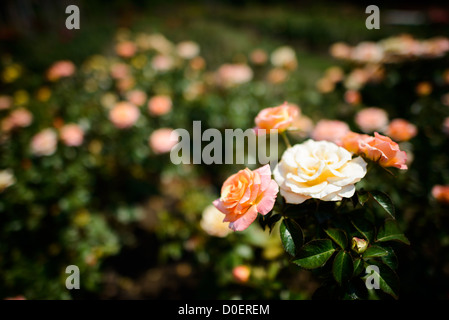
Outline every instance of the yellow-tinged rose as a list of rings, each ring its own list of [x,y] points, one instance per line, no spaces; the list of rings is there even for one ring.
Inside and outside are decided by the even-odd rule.
[[[206,207],[202,214],[202,218],[200,222],[201,228],[208,234],[212,236],[219,237],[225,237],[233,231],[229,227],[229,222],[223,222],[223,215],[214,205],[210,205]]]
[[[298,144],[286,150],[282,156],[281,160],[274,169],[274,177],[280,188],[280,193],[285,199],[287,203],[299,204],[311,198],[319,199],[325,201],[337,201],[352,197],[355,191],[355,184],[363,178],[367,172],[366,167],[367,164],[361,157],[353,158],[350,152],[334,143],[326,141],[315,141],[311,139],[301,144]]]

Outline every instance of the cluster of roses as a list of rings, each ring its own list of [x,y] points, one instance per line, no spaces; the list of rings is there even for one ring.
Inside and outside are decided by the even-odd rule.
[[[341,59],[364,63],[391,63],[398,62],[418,57],[431,58],[441,57],[449,51],[449,39],[445,37],[436,37],[429,39],[417,39],[408,34],[403,34],[390,37],[377,42],[364,41],[355,46],[351,46],[342,42],[338,42],[332,45],[330,49],[331,55],[336,58]]]
[[[222,186],[220,198],[213,202],[216,208],[225,215],[223,222],[229,222],[229,228],[235,231],[245,230],[257,217],[258,213],[266,216],[273,208],[279,191],[286,203],[295,204],[300,204],[309,199],[318,199],[324,201],[339,201],[353,196],[355,192],[355,184],[361,180],[367,173],[367,162],[372,161],[383,167],[395,167],[401,169],[407,169],[406,161],[407,157],[406,152],[400,150],[399,145],[388,137],[375,132],[373,136],[365,134],[360,134],[350,131],[337,143],[324,140],[318,141],[310,139],[302,143],[287,148],[273,171],[273,180],[270,166],[266,165],[253,171],[247,168],[229,177]],[[262,109],[255,119],[256,129],[277,129],[280,134],[285,135],[286,130],[290,129],[299,113],[298,107],[285,103],[277,107]]]

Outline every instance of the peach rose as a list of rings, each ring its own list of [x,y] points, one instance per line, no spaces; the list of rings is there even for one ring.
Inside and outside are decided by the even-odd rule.
[[[324,77],[317,80],[316,85],[317,90],[321,93],[328,93],[334,91],[335,87],[335,83],[329,78],[328,77]]]
[[[224,222],[230,222],[229,227],[235,231],[241,231],[246,229],[256,218],[258,213],[264,215],[271,211],[275,202],[279,188],[275,181],[271,179],[271,170],[269,164],[253,171],[247,168],[229,177],[224,183],[221,189],[221,197],[213,202],[217,209],[225,214]]]
[[[31,144],[31,151],[34,155],[41,156],[47,156],[52,154],[56,151],[57,145],[57,133],[52,129],[48,128],[41,131],[32,137]]]
[[[249,267],[245,265],[240,265],[233,268],[232,273],[235,280],[242,283],[246,283],[249,279],[251,271]]]
[[[382,109],[374,107],[369,107],[371,108],[366,108],[358,112],[355,117],[355,121],[361,130],[366,133],[370,133],[376,131],[384,131],[388,124],[388,115],[386,111]]]
[[[133,42],[129,41],[124,41],[117,44],[116,43],[115,49],[116,53],[121,57],[128,58],[134,56],[137,50],[137,47]]]
[[[10,108],[13,102],[13,101],[12,97],[5,95],[1,95],[0,98],[0,110],[4,110]]]
[[[439,202],[449,204],[449,186],[445,185],[435,185],[432,189],[432,191],[431,192],[433,197]]]
[[[197,56],[195,57],[189,61],[189,65],[192,70],[198,71],[204,69],[206,65],[206,62],[203,57],[199,56]]]
[[[268,55],[266,51],[262,49],[258,48],[256,49],[255,49],[251,52],[249,57],[251,62],[254,64],[258,65],[262,65],[266,63],[268,59]]]
[[[362,156],[365,158],[376,162],[383,167],[395,167],[401,169],[407,169],[406,160],[407,162],[407,154],[399,149],[399,145],[388,137],[381,135],[375,132],[373,137],[365,134],[361,134],[350,132],[342,139],[342,146],[349,151]]]
[[[342,81],[344,77],[344,73],[343,69],[337,66],[333,66],[326,69],[325,74],[325,78],[327,78],[331,81],[335,83]]]
[[[367,63],[374,63],[379,62],[383,59],[384,55],[384,51],[381,46],[374,42],[361,42],[355,47],[353,49],[351,53],[351,58],[354,60]]]
[[[147,98],[147,96],[145,92],[141,90],[136,90],[138,89],[128,92],[126,95],[128,101],[137,106],[142,106],[145,102]]]
[[[256,130],[261,129],[269,130],[272,129],[276,129],[280,132],[284,131],[289,128],[292,123],[299,114],[300,112],[298,107],[290,105],[286,102],[281,105],[276,107],[266,108],[259,112],[255,119]]]
[[[48,80],[52,81],[56,81],[61,78],[64,77],[68,77],[72,75],[75,71],[76,67],[75,66],[71,61],[66,60],[62,60],[54,63],[47,71],[47,76]]]
[[[134,78],[135,77],[130,76],[122,79],[119,79],[116,84],[117,89],[121,92],[127,91],[134,87],[136,82]]]
[[[417,133],[417,129],[416,126],[404,119],[399,119],[399,118],[392,121],[391,121],[385,133],[394,140],[399,141],[407,141],[414,137]]]
[[[84,136],[84,132],[81,128],[81,127],[76,124],[67,124],[60,128],[60,137],[64,144],[68,146],[78,146],[82,144],[83,142]]]
[[[253,77],[253,71],[248,65],[244,64],[223,64],[217,71],[218,82],[225,86],[234,86],[242,84],[250,81]]]
[[[149,144],[154,153],[159,154],[170,152],[173,147],[178,143],[178,139],[172,139],[172,135],[173,129],[169,128],[161,128],[156,130],[150,135],[149,140]]]
[[[345,89],[358,90],[364,86],[369,80],[369,74],[367,70],[362,68],[358,68],[353,70],[346,76],[344,82]]]
[[[138,108],[134,105],[128,102],[119,102],[110,110],[109,114],[109,118],[116,127],[120,129],[128,128],[134,125],[140,116],[140,112]]]
[[[345,102],[351,105],[356,105],[361,103],[362,99],[360,92],[356,90],[347,90],[344,95],[344,98]]]
[[[339,59],[349,59],[351,55],[352,49],[350,46],[345,43],[339,42],[335,43],[330,47],[330,53],[332,57]]]
[[[171,96],[163,95],[158,95],[151,98],[148,103],[148,109],[150,113],[150,114],[159,116],[162,115],[166,114],[171,111],[172,105],[172,101],[170,97]]]
[[[311,134],[311,138],[318,141],[324,140],[336,143],[336,144],[340,144],[340,140],[350,131],[350,129],[347,123],[338,120],[334,120],[322,119],[316,125],[314,129]]]
[[[284,83],[288,78],[289,74],[288,73],[285,69],[276,67],[276,68],[271,69],[267,74],[267,80],[269,83],[276,84]]]
[[[31,112],[26,109],[22,108],[20,108],[11,112],[10,116],[9,116],[12,123],[14,127],[26,127],[30,125],[33,119],[33,116]]]
[[[128,65],[124,63],[114,63],[110,68],[111,77],[114,79],[124,79],[129,77],[130,75],[130,69]]]

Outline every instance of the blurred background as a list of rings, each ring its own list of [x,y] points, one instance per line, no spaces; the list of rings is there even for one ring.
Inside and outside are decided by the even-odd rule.
[[[228,176],[246,166],[242,165],[171,164],[169,155],[171,130],[182,127],[191,132],[193,120],[202,120],[202,129],[253,128],[255,115],[263,108],[277,106],[287,101],[300,107],[299,131],[291,134],[292,141],[332,138],[332,130],[317,132],[322,119],[338,120],[353,131],[371,133],[378,130],[387,133],[409,153],[409,170],[386,183],[381,177],[372,180],[373,187],[390,194],[397,206],[397,217],[412,245],[397,247],[402,299],[449,299],[449,192],[445,188],[449,183],[449,7],[444,1],[411,6],[406,1],[380,5],[380,29],[368,30],[365,26],[367,2],[285,1],[74,1],[2,0],[0,10],[0,298],[51,299],[311,299],[320,282],[312,273],[289,264],[276,231],[265,231],[256,223],[243,232],[230,233],[211,202],[219,196],[221,185]],[[66,290],[66,266],[77,265],[80,270],[80,290]],[[77,5],[80,11],[80,29],[66,29],[66,6]],[[369,108],[380,109],[385,121],[369,117],[367,127],[357,115]],[[395,118],[405,120],[406,126],[391,127]]]

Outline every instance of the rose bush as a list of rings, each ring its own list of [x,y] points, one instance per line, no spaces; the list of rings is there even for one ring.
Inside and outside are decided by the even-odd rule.
[[[284,140],[287,148],[282,155],[273,172],[274,180],[271,180],[271,172],[268,164],[253,172],[247,168],[229,177],[224,183],[221,190],[221,197],[212,203],[225,215],[222,222],[230,222],[229,227],[235,231],[242,231],[248,228],[261,212],[260,225],[264,228],[268,226],[271,231],[279,220],[282,220],[279,229],[281,241],[286,252],[293,258],[293,262],[304,269],[317,270],[324,279],[332,278],[334,282],[323,289],[325,296],[333,292],[340,298],[362,299],[377,294],[367,287],[353,294],[354,287],[359,285],[365,275],[364,268],[369,265],[375,265],[382,269],[383,282],[381,288],[384,293],[398,298],[398,279],[394,270],[398,266],[391,261],[395,258],[393,249],[387,243],[393,240],[409,244],[408,239],[403,235],[395,221],[390,219],[380,219],[367,208],[367,203],[371,199],[380,205],[390,218],[395,219],[395,210],[391,198],[386,194],[377,190],[366,191],[360,188],[356,193],[356,184],[366,177],[368,162],[384,167],[392,166],[401,169],[407,169],[405,152],[392,140],[375,132],[374,137],[349,131],[344,133],[338,141],[341,146],[327,140],[317,141],[309,139],[299,144],[291,146],[285,133],[294,123],[288,116],[288,103],[279,107],[263,109],[256,118],[256,124],[260,122],[260,116],[280,121],[283,125],[269,124],[270,129],[274,128],[284,134]],[[274,207],[278,190],[282,198]],[[321,206],[326,208],[323,214],[317,209]],[[335,136],[329,135],[326,139],[333,140]],[[265,128],[269,125],[257,126]]]

